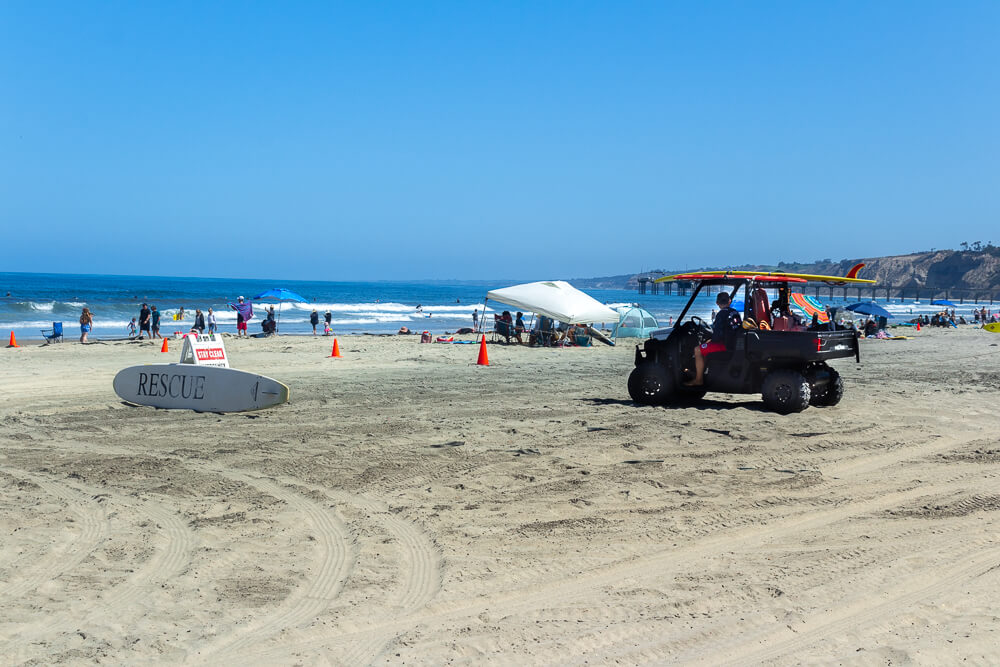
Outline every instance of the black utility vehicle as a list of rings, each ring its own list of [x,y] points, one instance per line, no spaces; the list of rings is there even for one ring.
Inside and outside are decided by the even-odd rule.
[[[699,400],[709,391],[738,394],[761,393],[767,408],[783,414],[802,411],[809,405],[832,406],[840,402],[844,389],[840,375],[827,364],[828,360],[850,357],[860,361],[858,333],[853,330],[828,330],[827,326],[815,327],[805,326],[791,313],[789,303],[790,285],[808,282],[803,279],[777,275],[757,276],[721,275],[673,276],[675,280],[693,280],[697,285],[673,329],[657,331],[636,349],[635,367],[628,380],[629,394],[636,403],[654,405],[677,404]],[[711,325],[694,316],[684,319],[699,294],[726,290],[733,302],[744,301],[743,326],[735,335],[735,349],[706,356],[705,384],[695,387],[684,386],[695,377],[694,347],[711,339]],[[772,304],[769,300],[767,290],[777,294]]]

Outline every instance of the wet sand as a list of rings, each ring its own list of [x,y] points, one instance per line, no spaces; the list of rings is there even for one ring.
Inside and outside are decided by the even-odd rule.
[[[862,362],[838,361],[848,389],[841,405],[783,417],[764,411],[759,396],[711,395],[698,406],[679,409],[636,407],[625,392],[634,346],[558,350],[489,346],[490,367],[476,367],[476,345],[420,345],[416,337],[340,337],[343,359],[329,359],[331,338],[226,339],[233,366],[277,378],[291,387],[291,403],[263,412],[223,415],[129,407],[115,397],[110,380],[122,366],[177,360],[179,345],[163,356],[157,343],[63,344],[0,350],[0,650],[4,663],[369,664],[393,663],[622,664],[1000,663],[1000,415],[1000,336],[971,328],[922,332],[909,341],[863,341]]]

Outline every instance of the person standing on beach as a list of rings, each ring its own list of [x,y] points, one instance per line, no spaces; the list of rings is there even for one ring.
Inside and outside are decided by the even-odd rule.
[[[243,336],[248,337],[246,319],[243,313],[239,310],[237,310],[237,333],[238,337]],[[238,302],[240,306],[244,306],[244,298],[240,295]]]
[[[83,307],[79,322],[80,320],[81,333],[80,342],[86,344],[88,341],[88,335],[92,328],[93,322],[94,321],[88,307]]]
[[[479,329],[478,328],[478,323],[479,319],[478,309],[479,308],[475,309],[472,315],[473,323],[473,327],[474,331]]]
[[[310,322],[312,326],[314,336],[316,336],[317,332],[316,328],[319,322],[319,318],[317,310],[313,308],[310,318]]]
[[[329,335],[332,330],[332,314],[330,310],[327,310],[324,317],[325,321],[325,335]]]
[[[142,303],[139,318],[139,334],[138,339],[143,340],[143,331],[147,334],[150,339],[152,339],[152,335],[150,330],[151,322],[151,312],[146,303]]]
[[[192,331],[197,331],[198,334],[204,334],[205,328],[205,320],[204,315],[200,309],[196,308],[194,320],[194,323],[192,327]]]
[[[245,304],[243,296],[239,296],[237,304],[228,303],[229,307],[237,312],[237,333],[238,337],[248,337],[247,328],[247,321],[253,317],[252,304]]]
[[[217,325],[216,318],[212,308],[208,308],[207,318],[208,330],[210,334],[215,333]]]
[[[151,308],[152,330],[151,338],[162,338],[159,332],[160,326],[160,314],[155,305],[152,305]]]

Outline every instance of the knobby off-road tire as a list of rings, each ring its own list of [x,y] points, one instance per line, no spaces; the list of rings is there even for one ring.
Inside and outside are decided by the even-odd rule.
[[[810,398],[810,404],[819,407],[830,407],[839,403],[843,396],[844,390],[844,383],[839,373],[835,370],[831,368],[824,368],[813,372],[816,373],[827,373],[829,377],[821,388],[816,388],[812,376],[806,375],[810,382],[811,397]]]
[[[777,370],[769,373],[764,379],[762,386],[762,395],[764,404],[767,408],[780,414],[787,414],[804,410],[809,404],[811,394],[809,384],[805,377],[799,372],[790,370]]]
[[[656,363],[642,363],[633,370],[628,379],[628,390],[631,397],[636,403],[644,405],[662,405],[668,402],[673,398],[675,391],[674,384],[667,369]]]

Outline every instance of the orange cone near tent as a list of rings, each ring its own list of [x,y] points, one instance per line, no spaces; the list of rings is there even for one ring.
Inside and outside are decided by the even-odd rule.
[[[168,346],[168,339],[164,338],[163,343],[161,349],[161,353],[166,353],[169,351]]]
[[[15,335],[13,331],[12,332],[11,330],[9,343],[7,347],[11,347],[16,348],[21,347],[17,344],[16,340]]]
[[[336,338],[335,338],[330,358],[341,358],[342,356],[340,352],[338,342]]]
[[[489,366],[489,362],[487,352],[485,339],[485,335],[483,335],[481,341],[477,365]]]

